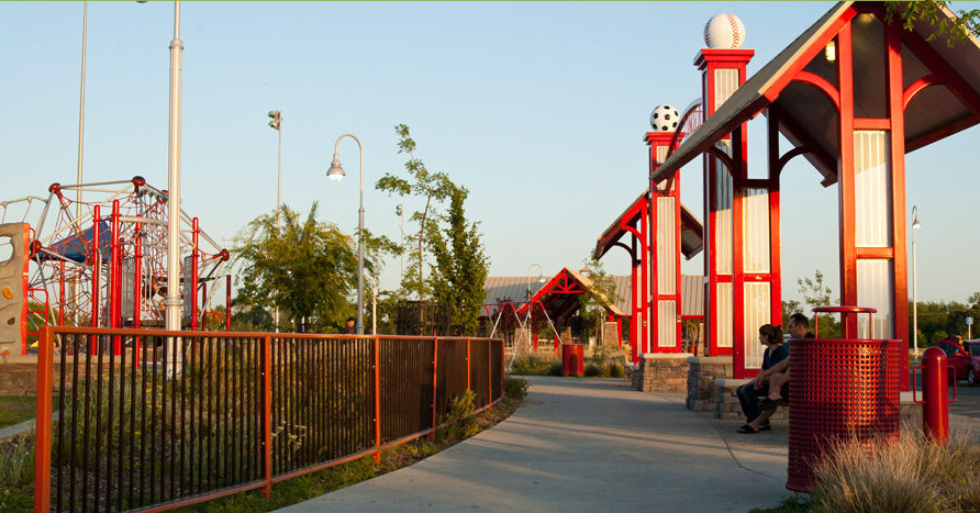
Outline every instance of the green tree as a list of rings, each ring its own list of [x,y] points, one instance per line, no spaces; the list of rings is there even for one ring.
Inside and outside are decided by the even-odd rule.
[[[948,35],[947,44],[951,47],[957,43],[967,41],[970,35],[980,35],[980,10],[976,9],[955,11],[956,19],[951,21],[945,16],[940,15],[941,10],[948,9],[950,2],[939,0],[924,0],[920,1],[900,2],[886,2],[886,12],[889,19],[897,15],[901,20],[905,29],[910,31],[914,29],[916,23],[922,21],[930,23],[937,30],[928,36],[926,40],[931,41],[941,35]]]
[[[579,308],[576,315],[578,322],[573,318],[572,323],[577,325],[581,337],[587,340],[592,334],[601,335],[601,326],[606,317],[609,307],[613,306],[618,300],[614,281],[604,268],[601,262],[590,257],[584,260],[585,266],[589,268],[591,272],[589,278],[592,282],[591,291],[583,294],[579,295]]]
[[[398,145],[398,152],[408,154],[409,160],[404,164],[409,176],[405,178],[388,173],[376,183],[376,189],[400,196],[413,196],[425,199],[425,207],[421,212],[415,211],[410,218],[420,227],[415,235],[408,238],[413,243],[418,250],[410,255],[409,270],[403,278],[403,288],[409,293],[415,293],[420,301],[424,300],[430,291],[423,278],[424,258],[424,249],[427,233],[435,229],[436,225],[433,219],[434,207],[433,202],[444,202],[451,194],[455,187],[446,173],[429,171],[421,160],[415,157],[416,142],[412,139],[407,125],[400,124],[395,127],[395,132],[400,138]],[[417,273],[418,279],[414,279]]]
[[[238,304],[247,309],[260,308],[268,311],[278,306],[292,317],[298,331],[303,318],[313,325],[330,326],[339,329],[351,312],[349,298],[356,283],[357,261],[353,237],[343,233],[334,224],[316,221],[317,205],[314,201],[306,220],[302,220],[299,213],[283,205],[281,213],[282,226],[277,228],[275,214],[264,214],[251,221],[236,238],[236,253],[235,264],[241,268],[238,274]]]
[[[434,299],[451,308],[450,319],[451,325],[461,334],[472,335],[477,333],[481,311],[486,292],[483,287],[489,271],[489,260],[485,254],[477,222],[469,223],[465,216],[464,203],[469,192],[463,187],[454,187],[451,194],[449,212],[443,217],[447,225],[442,232],[437,229],[429,232],[428,242],[430,250],[435,257],[435,265],[431,266],[431,279]]]
[[[812,279],[808,277],[799,278],[797,282],[799,288],[798,291],[808,312],[802,312],[809,317],[813,308],[836,305],[836,301],[832,299],[832,289],[824,283],[824,274],[817,268]],[[834,338],[840,336],[840,323],[836,315],[825,314],[818,317],[822,327],[820,331],[822,338]]]

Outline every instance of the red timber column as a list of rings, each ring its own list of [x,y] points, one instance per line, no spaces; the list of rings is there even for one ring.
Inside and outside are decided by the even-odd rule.
[[[650,313],[650,268],[648,227],[649,196],[639,205],[640,213],[636,226],[622,218],[620,222],[620,228],[632,235],[633,255],[638,254],[639,258],[633,260],[634,270],[633,290],[634,294],[634,325],[636,329],[636,335],[635,339],[638,346],[634,352],[634,362],[638,361],[639,355],[651,352],[649,327]]]
[[[741,202],[736,205],[736,186],[742,187],[746,164],[744,149],[746,142],[744,123],[739,129],[737,169],[731,170],[715,157],[708,155],[704,156],[704,269],[705,281],[704,308],[706,328],[705,335],[711,357],[732,355],[737,341],[740,352],[744,335],[740,327],[744,324],[737,313],[734,289],[736,244],[742,237],[735,231],[743,225],[741,215],[735,215]],[[746,65],[754,55],[754,49],[701,49],[694,63],[702,73],[702,107],[705,121],[746,81]],[[718,144],[718,149],[733,157],[732,138],[727,138]]]
[[[680,353],[682,349],[681,294],[681,280],[680,263],[681,245],[680,238],[681,230],[680,191],[679,172],[673,178],[657,183],[650,182],[649,224],[648,229],[650,236],[649,250],[651,298],[649,338],[651,342],[651,353]],[[644,139],[650,148],[650,176],[667,157],[677,119],[673,119],[669,131],[648,132]],[[668,107],[669,112],[665,116],[678,116],[677,112]],[[656,114],[663,108],[658,107]]]
[[[908,354],[907,281],[905,214],[904,132],[901,25],[885,23],[869,9],[858,8],[862,13],[839,32],[837,37],[840,90],[840,141],[839,184],[841,268],[841,304],[875,308],[873,332],[875,338],[903,340],[901,383],[902,390],[909,390]],[[870,334],[868,316],[849,315],[845,322],[842,336],[865,338]],[[883,55],[854,54],[852,42],[857,36],[866,42],[875,39],[882,41]],[[884,91],[871,91],[877,81],[863,82],[865,70],[884,74]],[[857,105],[855,97],[866,98],[869,93],[886,98],[885,105]],[[854,69],[862,69],[862,74],[855,74]]]
[[[631,237],[631,249],[630,253],[631,265],[631,303],[630,336],[631,358],[634,364],[639,362],[639,347],[638,342],[642,325],[640,319],[640,302],[638,282],[639,278],[639,268],[641,264],[641,260],[637,258],[638,244],[636,237]]]

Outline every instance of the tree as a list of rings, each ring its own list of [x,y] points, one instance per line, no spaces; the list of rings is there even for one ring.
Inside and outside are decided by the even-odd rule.
[[[976,9],[956,11],[956,20],[950,21],[944,16],[940,16],[941,9],[949,9],[949,2],[940,0],[927,0],[923,1],[899,2],[886,2],[886,12],[889,19],[897,15],[901,20],[905,29],[912,31],[917,21],[924,21],[933,25],[937,29],[926,38],[929,42],[941,35],[948,35],[947,44],[951,47],[957,43],[967,41],[970,36],[980,34],[980,10]]]
[[[808,310],[818,307],[829,306],[836,304],[832,299],[832,289],[824,284],[824,275],[819,269],[815,270],[813,279],[807,277],[798,279],[799,292]],[[834,338],[840,335],[840,324],[835,315],[819,315],[820,324],[825,328],[821,330],[823,338]],[[809,311],[804,314],[809,316]]]
[[[486,292],[483,287],[489,271],[489,261],[485,253],[478,228],[479,222],[469,223],[465,216],[464,203],[469,193],[464,187],[453,187],[448,214],[444,218],[447,225],[442,233],[437,229],[429,232],[428,242],[430,250],[435,257],[436,265],[431,266],[431,279],[434,299],[451,308],[450,323],[456,329],[460,330],[460,334],[475,334],[479,327],[479,319]]]
[[[415,211],[410,218],[419,225],[419,232],[410,238],[417,245],[417,252],[410,255],[409,272],[407,276],[414,276],[417,271],[418,281],[410,280],[403,276],[403,288],[410,293],[414,292],[420,301],[424,300],[429,290],[423,279],[425,236],[427,232],[434,230],[436,225],[430,216],[433,212],[433,200],[441,202],[448,198],[455,187],[445,172],[430,172],[425,166],[423,162],[415,157],[416,143],[410,136],[409,127],[400,123],[394,128],[400,139],[398,145],[398,153],[407,153],[410,159],[404,164],[409,175],[408,179],[387,173],[376,184],[376,189],[401,196],[416,196],[425,199],[425,207],[421,212]]]
[[[594,333],[601,334],[601,326],[606,317],[608,309],[618,301],[615,284],[612,278],[604,269],[602,263],[591,257],[584,259],[584,263],[591,271],[590,278],[592,282],[591,291],[579,295],[579,308],[577,313],[580,336],[587,339]]]
[[[236,238],[236,265],[240,265],[238,303],[245,308],[261,308],[269,311],[277,305],[291,315],[299,332],[301,320],[306,319],[309,323],[340,328],[351,311],[349,297],[356,283],[357,261],[354,240],[331,223],[316,221],[317,205],[314,201],[306,220],[300,220],[300,214],[283,205],[281,213],[282,227],[277,229],[275,213],[262,215],[251,221]]]

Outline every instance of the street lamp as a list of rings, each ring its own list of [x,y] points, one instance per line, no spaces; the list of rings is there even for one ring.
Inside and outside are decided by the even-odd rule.
[[[539,264],[535,263],[530,265],[527,271],[527,278],[526,291],[527,299],[530,300],[532,296],[531,287],[531,270],[533,267],[537,267],[539,271],[538,283],[544,283],[545,281],[543,274],[543,269]]]
[[[339,142],[345,137],[350,137],[358,143],[360,154],[360,195],[358,215],[358,273],[357,296],[357,310],[356,333],[362,336],[364,331],[363,318],[363,274],[364,252],[363,234],[364,228],[363,183],[363,148],[359,139],[353,135],[348,133],[342,135],[337,138],[331,166],[327,172],[328,178],[333,181],[341,181],[346,174],[341,165],[338,154]]]
[[[278,168],[277,191],[276,221],[277,237],[279,234],[281,212],[281,172],[282,168],[281,163],[281,124],[282,118],[279,110],[273,110],[268,113],[268,117],[272,120],[267,124],[278,132]],[[279,333],[280,310],[277,303],[275,310],[275,332]]]
[[[913,337],[914,343],[914,353],[917,358],[919,354],[917,339],[918,337],[917,320],[917,279],[916,256],[916,241],[915,234],[921,226],[917,213],[917,206],[913,206],[912,213],[913,217],[912,226],[912,263],[913,285],[913,327],[914,333]]]
[[[174,21],[174,35],[170,45],[170,84],[169,117],[168,172],[168,231],[167,254],[167,297],[165,301],[165,325],[167,330],[177,331],[181,329],[180,244],[180,147],[181,105],[181,65],[183,45],[179,37],[180,19],[180,2],[175,0]]]

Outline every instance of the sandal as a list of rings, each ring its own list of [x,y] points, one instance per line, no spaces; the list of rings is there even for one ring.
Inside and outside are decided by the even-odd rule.
[[[767,423],[760,427],[759,431],[768,431],[772,430],[772,428],[771,424]]]
[[[738,434],[739,433],[746,434],[755,434],[759,432],[760,431],[756,429],[749,424],[745,424],[741,426],[737,429]]]
[[[760,402],[759,406],[760,410],[764,411],[776,408],[785,403],[783,399],[775,400],[767,399],[761,402]]]

